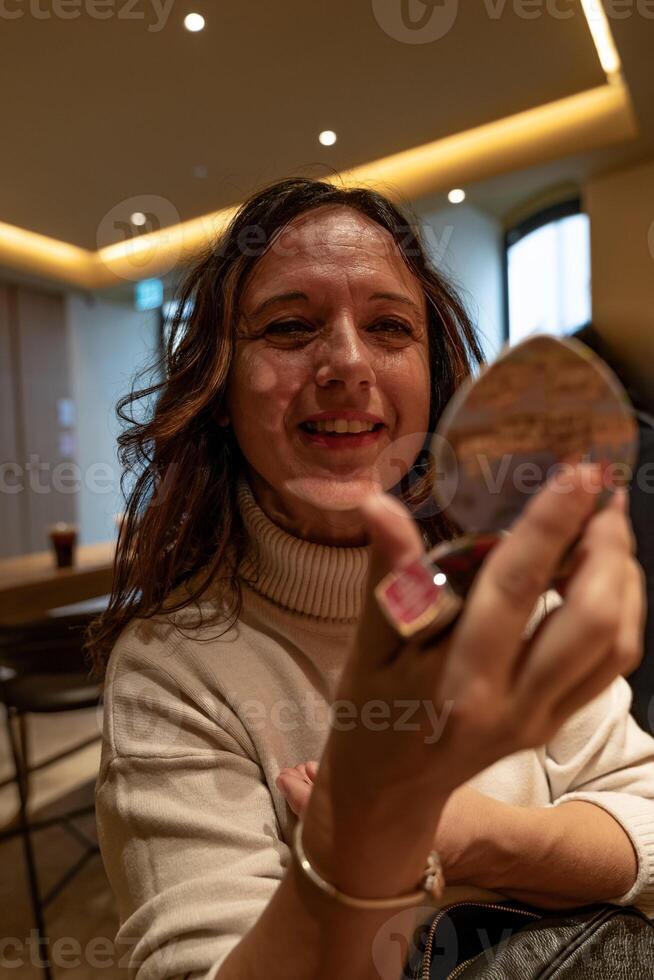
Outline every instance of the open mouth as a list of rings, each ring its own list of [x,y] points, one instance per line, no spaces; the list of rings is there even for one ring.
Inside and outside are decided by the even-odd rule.
[[[355,420],[320,420],[322,421],[300,423],[300,428],[304,431],[310,434],[320,434],[328,436],[342,436],[359,435],[379,431],[384,427],[384,422],[374,423],[365,421]]]
[[[300,423],[299,428],[302,433],[302,439],[306,445],[321,451],[340,450],[362,451],[378,442],[386,425],[382,422],[375,423],[365,420],[330,419]]]

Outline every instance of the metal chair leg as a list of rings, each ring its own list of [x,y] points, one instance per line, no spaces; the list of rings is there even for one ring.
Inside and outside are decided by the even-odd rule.
[[[20,713],[8,708],[6,714],[6,723],[8,738],[12,753],[15,771],[15,778],[19,794],[19,824],[23,847],[34,920],[37,931],[43,976],[48,980],[53,980],[49,961],[48,938],[46,933],[34,854],[28,817],[29,790],[28,781],[27,733],[25,719]],[[13,719],[17,715],[20,734],[20,742],[16,737],[13,725]]]

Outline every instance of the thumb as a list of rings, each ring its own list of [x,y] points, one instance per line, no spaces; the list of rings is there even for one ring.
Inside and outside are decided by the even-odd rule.
[[[311,760],[306,763],[306,773],[308,777],[312,782],[316,780],[319,764],[317,760]]]
[[[370,562],[363,611],[356,634],[355,645],[358,654],[375,663],[385,663],[398,648],[399,638],[379,607],[373,590],[386,574],[413,561],[425,552],[425,547],[418,527],[408,509],[398,500],[389,494],[376,492],[366,497],[359,506],[359,511],[367,531],[370,543]]]

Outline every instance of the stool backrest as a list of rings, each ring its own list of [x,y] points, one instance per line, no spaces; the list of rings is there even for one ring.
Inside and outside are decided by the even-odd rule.
[[[51,617],[25,624],[0,627],[0,666],[10,669],[16,676],[39,673],[90,673],[90,663],[83,651],[84,637],[87,625],[95,617],[88,613],[71,616]]]

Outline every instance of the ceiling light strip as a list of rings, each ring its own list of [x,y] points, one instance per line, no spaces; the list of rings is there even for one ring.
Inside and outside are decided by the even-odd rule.
[[[635,124],[627,89],[621,86],[604,86],[357,167],[327,180],[375,187],[395,200],[414,199],[451,187],[453,177],[464,186],[488,176],[522,168],[595,146],[603,146],[635,135]],[[142,278],[160,275],[179,264],[183,264],[217,238],[237,209],[229,208],[185,223],[104,248],[97,253],[97,274],[107,286],[115,278],[135,278],[135,269],[142,268]]]
[[[582,8],[602,67],[611,83],[619,76],[621,70],[621,61],[612,34],[607,16],[600,0],[581,0]]]
[[[363,165],[326,180],[371,186],[401,202],[451,188],[454,181],[461,187],[493,175],[520,169],[573,153],[618,142],[636,135],[636,128],[628,91],[622,81],[581,93]],[[103,248],[95,253],[0,223],[0,264],[87,288],[101,288],[121,282],[161,276],[175,267],[185,265],[217,238],[238,209],[234,206]]]
[[[85,249],[24,229],[0,221],[0,265],[84,288],[94,288],[97,278],[95,254]]]
[[[460,186],[503,173],[522,169],[580,151],[607,145],[633,137],[637,130],[628,90],[624,83],[606,85],[499,120],[353,169],[344,175],[348,183],[365,182],[396,198],[419,198],[438,191],[448,190],[454,181]]]

